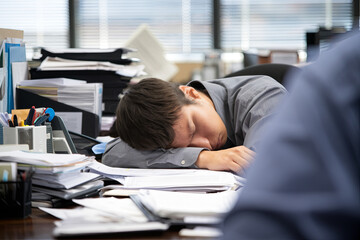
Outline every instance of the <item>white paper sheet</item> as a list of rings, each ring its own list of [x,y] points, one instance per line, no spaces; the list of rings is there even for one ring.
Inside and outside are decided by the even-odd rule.
[[[235,204],[239,192],[235,191],[227,191],[215,193],[200,194],[192,193],[173,192],[169,191],[147,190],[140,190],[138,196],[144,205],[155,214],[162,217],[181,218],[191,216],[219,216],[229,211]]]
[[[131,199],[127,198],[120,199],[118,198],[110,197],[108,198],[93,198],[77,199],[73,199],[74,202],[85,207],[98,210],[104,212],[118,216],[120,218],[124,218],[130,220],[134,222],[144,222],[148,221],[146,217],[132,201]]]
[[[10,161],[27,164],[33,165],[46,166],[60,166],[69,165],[78,162],[80,162],[86,159],[91,159],[85,155],[77,154],[63,154],[41,153],[36,152],[16,151],[10,151],[8,152],[0,152],[0,159],[4,161]]]

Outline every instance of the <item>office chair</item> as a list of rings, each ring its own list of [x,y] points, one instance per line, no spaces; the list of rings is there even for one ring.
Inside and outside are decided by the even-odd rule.
[[[224,78],[239,76],[250,75],[265,75],[269,76],[273,78],[280,83],[283,84],[283,81],[286,75],[290,70],[295,71],[299,71],[299,68],[295,66],[286,64],[274,63],[269,63],[265,64],[260,64],[252,66],[247,67],[238,71],[231,73],[225,76]]]

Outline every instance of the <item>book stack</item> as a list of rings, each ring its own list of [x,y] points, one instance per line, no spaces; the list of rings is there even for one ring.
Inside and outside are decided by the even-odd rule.
[[[83,169],[91,164],[95,160],[84,155],[78,154],[62,154],[40,153],[20,151],[13,151],[9,152],[0,152],[0,161],[16,162],[19,169],[33,167],[34,171],[32,178],[32,182],[33,196],[32,201],[34,206],[50,206],[52,207],[59,206],[63,203],[74,198],[86,197],[93,193],[97,193],[100,188],[103,187],[103,181],[100,180],[100,175],[93,173],[83,172]]]

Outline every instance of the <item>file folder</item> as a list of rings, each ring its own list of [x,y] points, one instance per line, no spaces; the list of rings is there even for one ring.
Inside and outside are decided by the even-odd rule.
[[[31,79],[54,78],[60,78],[60,77],[73,79],[84,80],[90,83],[98,82],[102,82],[105,86],[109,84],[114,83],[125,86],[131,79],[131,77],[128,77],[117,74],[115,71],[97,70],[61,70],[55,71],[57,70],[42,71],[34,68],[30,70]]]
[[[62,52],[53,52],[43,48],[41,50],[42,57],[39,59],[42,61],[47,57],[57,57],[66,59],[86,61],[106,61],[118,64],[126,65],[132,63],[132,59],[124,58],[124,54],[135,50],[128,48],[121,48],[110,50],[86,51],[86,49],[82,49],[71,51],[70,50]]]
[[[50,107],[54,109],[56,115],[57,110],[59,112],[82,112],[82,126],[81,133],[88,136],[95,138],[99,135],[100,129],[100,125],[99,116],[93,113],[85,111],[75,107],[44,97],[38,95],[22,89],[16,88],[16,101],[18,109],[27,109],[33,106],[40,107]]]

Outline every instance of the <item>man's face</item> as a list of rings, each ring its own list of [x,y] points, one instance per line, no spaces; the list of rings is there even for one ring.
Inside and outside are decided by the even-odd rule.
[[[175,138],[170,147],[178,148],[181,147],[201,147],[213,150],[219,149],[226,143],[227,137],[227,133],[225,125],[216,111],[210,99],[206,99],[202,93],[199,97],[191,98],[197,103],[188,105],[182,107],[179,116],[179,118],[175,123],[173,127],[175,134]]]

